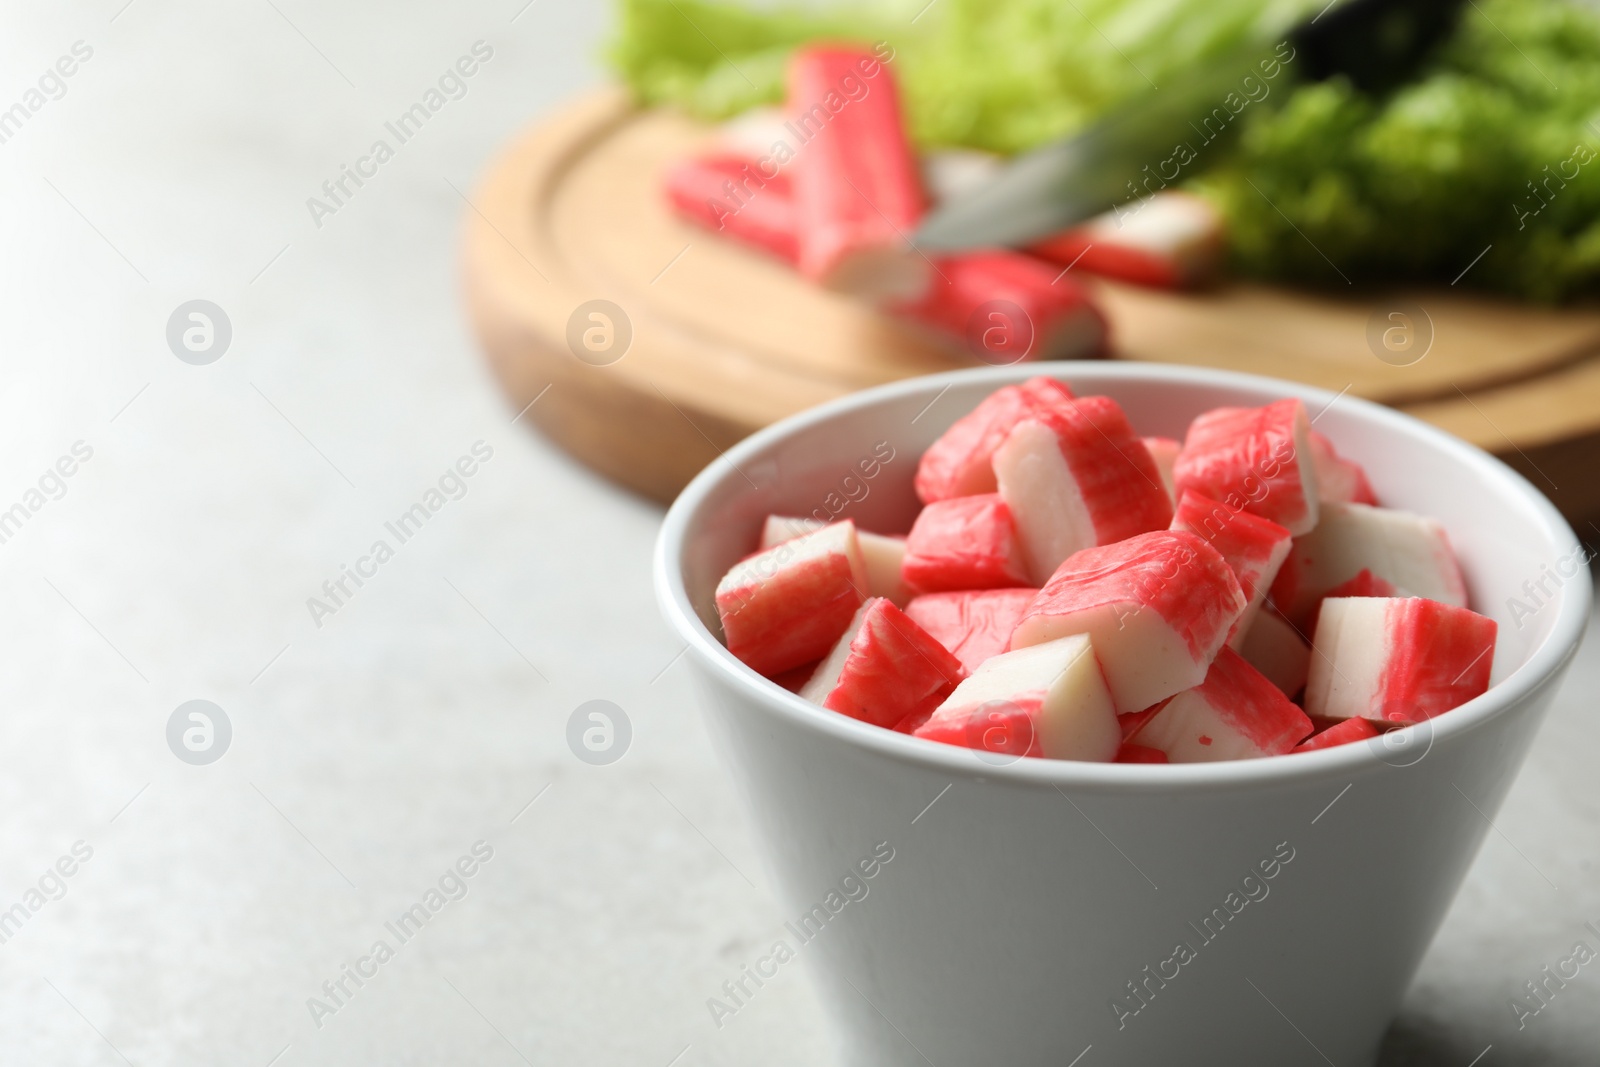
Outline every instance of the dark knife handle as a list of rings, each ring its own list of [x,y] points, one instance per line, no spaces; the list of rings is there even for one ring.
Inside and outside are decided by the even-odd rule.
[[[1462,0],[1348,0],[1299,25],[1289,37],[1297,53],[1297,66],[1302,76],[1314,82],[1342,74],[1361,90],[1381,94],[1411,78],[1430,52],[1454,30],[1463,5]]]

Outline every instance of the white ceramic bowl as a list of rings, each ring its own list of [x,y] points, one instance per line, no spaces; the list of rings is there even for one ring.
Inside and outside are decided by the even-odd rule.
[[[836,1026],[842,1062],[863,1067],[1014,1067],[1084,1065],[1367,1065],[1515,775],[1583,631],[1591,592],[1575,534],[1540,492],[1491,456],[1395,411],[1293,383],[1204,369],[1127,363],[1061,363],[964,371],[880,387],[813,409],[750,437],[701,474],[669,510],[657,547],[656,588],[666,618],[689,647],[710,730],[747,801],[788,925],[781,939],[812,973]],[[920,452],[994,388],[1043,372],[1120,402],[1140,434],[1181,437],[1191,417],[1209,408],[1299,396],[1340,450],[1365,466],[1382,502],[1442,519],[1462,561],[1474,608],[1501,623],[1492,689],[1433,721],[1369,743],[1271,759],[1176,766],[1118,765],[1025,759],[1001,765],[976,753],[875,728],[807,703],[747,669],[721,646],[712,592],[720,575],[755,545],[764,515],[837,511],[871,530],[906,531],[917,507],[911,485]],[[1550,580],[1533,614],[1523,582],[1576,569],[1574,580]],[[733,1014],[761,991],[749,980],[742,995],[707,989]]]

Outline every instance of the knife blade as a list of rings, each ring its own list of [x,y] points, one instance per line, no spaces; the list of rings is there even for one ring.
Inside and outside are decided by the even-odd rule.
[[[1315,82],[1341,74],[1362,91],[1381,95],[1411,79],[1431,51],[1454,29],[1463,0],[1352,0],[1334,4],[1280,36],[1254,39],[1234,47],[1116,109],[1080,133],[1020,155],[987,184],[938,208],[921,223],[912,243],[928,252],[1026,244],[1190,176],[1206,165],[1238,127],[1237,119],[1255,97],[1244,87],[1246,78],[1275,80],[1282,73],[1294,82]],[[1236,110],[1228,105],[1233,100],[1247,101]]]

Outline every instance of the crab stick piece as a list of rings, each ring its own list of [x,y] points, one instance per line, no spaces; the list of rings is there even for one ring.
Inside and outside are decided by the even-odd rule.
[[[792,164],[800,273],[824,286],[875,300],[916,299],[928,287],[931,265],[909,245],[909,237],[927,207],[916,158],[909,144],[893,74],[870,52],[847,48],[820,46],[799,49],[791,60],[788,75],[789,120],[802,140]]]
[[[936,257],[935,270],[922,299],[894,307],[901,315],[963,342],[965,348],[981,361],[1004,366],[1023,360],[1053,360],[1079,358],[1099,353],[1105,346],[1109,330],[1105,318],[1087,292],[1057,269],[1032,257],[1002,249]]]
[[[798,256],[792,187],[789,177],[770,166],[771,176],[764,175],[762,165],[735,155],[716,155],[683,161],[669,168],[664,175],[665,194],[677,215],[704,228],[724,233],[744,243],[762,249],[791,264]]]
[[[1163,192],[1119,207],[1034,245],[1030,251],[1050,261],[1082,271],[1145,286],[1170,289],[1193,288],[1210,281],[1220,272],[1226,250],[1224,224],[1218,209],[1197,196],[1179,192]]]

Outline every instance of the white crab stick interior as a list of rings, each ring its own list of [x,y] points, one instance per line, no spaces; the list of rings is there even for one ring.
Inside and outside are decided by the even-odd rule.
[[[1164,437],[1144,437],[1142,441],[1156,466],[1169,499],[1176,505],[1177,499],[1174,478],[1174,466],[1182,447],[1181,443],[1175,439]]]
[[[1017,754],[1104,762],[1113,759],[1121,743],[1121,730],[1089,638],[1078,635],[994,656],[963,681],[915,734],[920,737],[1007,752],[1006,744],[1019,745]],[[990,731],[1005,738],[1000,744],[984,738]]]
[[[994,455],[994,468],[1001,496],[1008,506],[1024,546],[1030,572],[1037,583],[1043,583],[1059,563],[1078,550],[1096,545],[1094,524],[1087,503],[1063,454],[1056,434],[1043,422],[1029,420],[1016,428]]]
[[[905,551],[905,538],[859,530],[857,536],[866,572],[866,592],[868,596],[888,598],[898,606],[904,607],[910,596],[901,578],[901,567]],[[761,548],[766,549],[823,528],[826,524],[815,518],[775,515],[767,516],[763,526]]]
[[[1172,763],[1256,758],[1287,753],[1314,731],[1310,719],[1275,686],[1232,650],[1222,649],[1202,685],[1175,695],[1132,736],[1131,742],[1164,751]]]
[[[1296,539],[1272,587],[1273,600],[1290,620],[1309,626],[1316,622],[1309,614],[1321,596],[1365,570],[1409,594],[1460,607],[1467,605],[1467,591],[1449,540],[1440,522],[1405,511],[1349,503],[1325,505],[1317,529]]]

